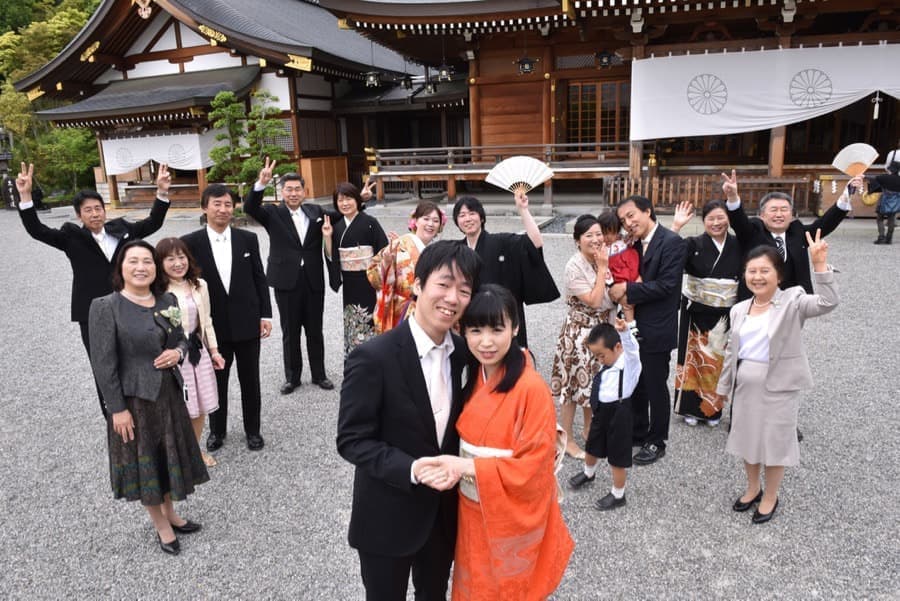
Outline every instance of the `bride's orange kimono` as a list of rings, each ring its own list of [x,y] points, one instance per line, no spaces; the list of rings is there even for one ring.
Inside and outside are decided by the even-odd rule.
[[[503,376],[501,369],[486,383],[479,368],[474,392],[466,404],[456,426],[461,438],[461,456],[474,456],[476,477],[460,481],[459,520],[451,599],[520,601],[545,599],[558,587],[575,544],[563,520],[558,500],[554,463],[556,448],[556,415],[549,388],[531,364],[530,356],[526,354],[528,364],[513,389],[506,393],[491,392]]]

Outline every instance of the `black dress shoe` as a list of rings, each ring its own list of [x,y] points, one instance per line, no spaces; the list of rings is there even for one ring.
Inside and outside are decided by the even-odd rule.
[[[624,495],[620,498],[617,498],[610,492],[595,503],[595,508],[600,511],[607,511],[626,505],[626,499]]]
[[[225,435],[219,435],[214,433],[210,433],[207,439],[206,444],[207,451],[215,451],[222,447],[224,443]]]
[[[804,440],[804,436],[802,432],[801,432],[798,427],[796,431],[798,443],[803,441]]]
[[[324,390],[333,390],[335,387],[331,380],[326,377],[320,380],[313,380],[312,383],[317,386]]]
[[[295,390],[301,384],[296,384],[289,382],[285,382],[280,389],[281,394],[285,395],[289,394]]]
[[[772,509],[769,513],[763,514],[757,509],[754,513],[751,520],[752,524],[760,524],[765,523],[771,520],[778,506],[779,502],[778,498],[776,498],[776,501]]]
[[[256,451],[261,450],[264,446],[264,441],[262,437],[257,434],[252,435],[247,435],[247,445],[248,449],[252,451]]]
[[[157,536],[159,545],[162,551],[168,554],[173,555],[178,555],[180,552],[180,543],[176,537],[172,542],[167,543],[163,542],[158,534]]]
[[[179,526],[180,525],[171,524],[172,528],[175,532],[184,534],[196,532],[202,529],[202,525],[198,523],[193,522],[189,520],[186,520],[185,523]]]
[[[584,471],[580,471],[568,480],[569,487],[573,489],[577,489],[586,484],[594,481],[596,476],[587,476]]]
[[[634,455],[633,460],[635,464],[642,465],[648,465],[653,463],[664,456],[665,456],[665,448],[661,448],[655,444],[651,443],[648,443],[643,446],[639,452]]]
[[[733,506],[733,510],[736,512],[744,512],[750,509],[754,504],[759,503],[762,498],[763,492],[761,489],[754,498],[747,502],[742,501],[740,496],[734,503]]]

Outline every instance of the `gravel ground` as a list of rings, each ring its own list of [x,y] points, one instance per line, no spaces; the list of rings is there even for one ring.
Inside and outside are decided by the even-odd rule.
[[[363,598],[356,553],[346,544],[353,468],[337,455],[334,444],[338,395],[307,384],[287,397],[277,393],[282,380],[279,327],[262,346],[263,432],[267,445],[260,454],[246,451],[240,420],[240,403],[233,396],[231,430],[210,481],[178,509],[204,526],[202,533],[181,537],[183,553],[177,559],[160,553],[147,515],[137,504],[112,501],[109,487],[105,435],[77,326],[69,321],[70,268],[60,252],[28,238],[14,212],[2,211],[2,305],[7,307],[0,339],[6,358],[0,365],[3,394],[0,403],[0,521],[0,597],[9,599],[116,598],[230,598],[338,600]],[[900,451],[896,405],[899,386],[896,369],[900,325],[895,314],[900,246],[873,246],[874,222],[849,220],[831,236],[831,260],[838,269],[842,304],[831,314],[807,323],[805,334],[816,384],[801,408],[801,465],[787,471],[776,519],[764,526],[750,526],[750,515],[731,512],[730,505],[743,488],[740,461],[723,453],[726,428],[689,427],[673,419],[667,456],[654,465],[630,470],[627,507],[605,515],[592,510],[593,501],[607,492],[608,473],[602,470],[593,488],[569,494],[562,506],[577,547],[555,599],[748,599],[753,598],[900,599],[897,488]],[[547,376],[565,305],[558,301],[528,309],[529,328],[540,370]],[[326,360],[331,378],[340,386],[342,340],[339,296],[326,293]],[[574,248],[569,233],[547,233],[545,257],[557,279]],[[183,234],[197,228],[197,211],[174,211],[159,236]],[[406,207],[372,208],[388,229],[402,229]],[[490,231],[518,230],[516,218],[489,216]],[[72,213],[58,208],[40,219],[58,228]],[[561,474],[566,478],[580,467],[569,458]],[[269,250],[266,234],[254,226],[265,253]]]

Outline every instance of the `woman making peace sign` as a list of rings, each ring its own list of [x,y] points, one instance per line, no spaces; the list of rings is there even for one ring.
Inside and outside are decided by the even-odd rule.
[[[764,523],[771,519],[778,505],[778,493],[785,467],[799,464],[799,447],[796,432],[799,403],[803,391],[812,387],[812,377],[801,335],[804,320],[831,312],[839,302],[833,272],[827,264],[827,244],[817,229],[815,240],[806,232],[809,255],[812,261],[817,294],[807,294],[801,285],[782,290],[777,287],[783,275],[783,263],[777,250],[770,246],[759,246],[750,251],[746,257],[744,279],[753,297],[735,305],[729,312],[732,326],[717,391],[723,401],[727,396],[733,399],[732,426],[726,449],[744,460],[747,482],[746,492],[734,502],[733,509],[743,513],[759,502],[751,523]],[[765,466],[766,489],[763,493],[760,476],[761,466]]]

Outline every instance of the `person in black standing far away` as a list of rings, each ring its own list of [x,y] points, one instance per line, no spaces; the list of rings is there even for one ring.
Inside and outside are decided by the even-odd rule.
[[[281,388],[281,394],[288,394],[301,385],[302,362],[301,333],[305,328],[307,345],[307,354],[313,384],[330,391],[335,386],[326,375],[324,360],[323,316],[324,308],[324,274],[322,228],[325,212],[318,204],[304,202],[306,197],[304,180],[297,172],[281,175],[280,182],[283,202],[276,205],[262,205],[264,191],[271,181],[276,163],[267,157],[253,188],[245,200],[245,212],[259,222],[269,234],[270,246],[266,273],[268,283],[273,289],[281,320],[283,354],[285,381]]]

